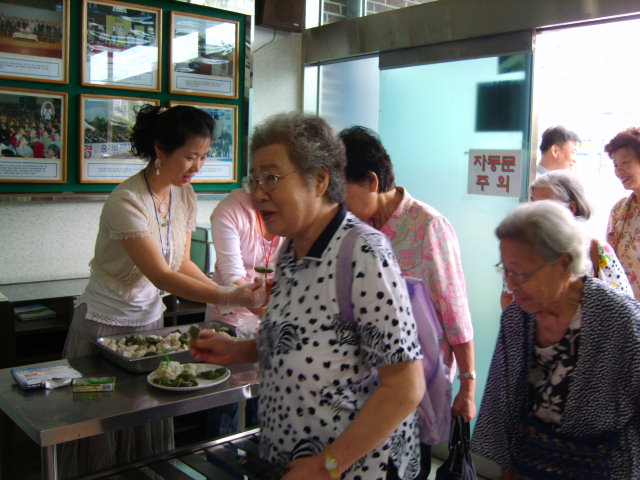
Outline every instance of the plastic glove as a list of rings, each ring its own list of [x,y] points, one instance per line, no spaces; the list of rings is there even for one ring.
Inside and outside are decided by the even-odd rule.
[[[257,280],[253,283],[241,286],[219,286],[220,298],[219,304],[221,311],[233,310],[238,307],[256,308],[262,306],[266,301],[266,289],[263,280]]]

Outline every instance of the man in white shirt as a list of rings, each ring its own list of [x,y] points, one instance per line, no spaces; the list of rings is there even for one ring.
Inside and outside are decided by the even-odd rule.
[[[538,176],[552,170],[571,169],[576,162],[576,156],[577,150],[580,140],[577,134],[561,126],[555,126],[547,129],[543,134],[540,146],[541,156],[541,160],[536,169]]]

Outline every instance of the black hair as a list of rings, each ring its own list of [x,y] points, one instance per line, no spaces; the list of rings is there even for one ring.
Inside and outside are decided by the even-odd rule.
[[[369,171],[375,173],[378,179],[380,193],[389,191],[395,187],[395,178],[391,159],[376,133],[372,130],[362,126],[355,126],[342,130],[339,135],[346,147],[347,164],[345,172],[348,183],[361,183],[367,180]]]
[[[155,149],[156,145],[166,153],[170,154],[184,145],[192,137],[208,137],[213,139],[214,121],[210,115],[202,110],[191,106],[180,105],[169,108],[146,104],[140,108],[137,114],[136,122],[132,129],[130,137],[132,154],[152,162],[157,158]]]
[[[550,127],[545,130],[542,136],[540,147],[541,153],[544,153],[550,149],[553,145],[557,145],[561,147],[568,142],[580,143],[580,139],[576,133],[561,126],[553,126],[555,127]]]

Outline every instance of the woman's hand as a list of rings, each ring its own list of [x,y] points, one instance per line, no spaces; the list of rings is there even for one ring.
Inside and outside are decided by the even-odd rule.
[[[328,472],[324,466],[324,455],[315,455],[317,456],[299,458],[291,462],[288,466],[288,472],[281,480],[331,480]]]
[[[219,287],[220,295],[220,300],[217,302],[224,311],[236,307],[260,308],[267,302],[267,290],[263,281],[257,281],[256,282],[239,286],[223,286]]]
[[[197,360],[217,364],[225,364],[243,362],[255,362],[255,342],[249,341],[239,341],[225,333],[220,333],[209,330],[202,330],[197,338],[190,342],[190,354]]]
[[[455,398],[453,404],[451,411],[452,418],[461,415],[465,422],[471,421],[476,415],[476,408],[473,391],[464,391],[462,387]]]

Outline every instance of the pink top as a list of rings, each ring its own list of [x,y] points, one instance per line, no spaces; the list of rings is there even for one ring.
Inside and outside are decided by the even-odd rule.
[[[461,265],[458,241],[452,226],[447,219],[432,207],[411,197],[409,193],[401,187],[397,187],[403,195],[402,200],[398,207],[380,230],[391,240],[393,250],[396,255],[403,274],[423,279],[443,327],[444,337],[439,339],[445,363],[452,367],[454,361],[450,345],[462,344],[473,340],[473,330],[467,297],[465,280]]]
[[[216,254],[214,281],[222,285],[229,285],[243,278],[248,282],[252,282],[257,277],[263,278],[265,274],[258,274],[253,268],[266,266],[266,257],[269,257],[268,267],[274,269],[278,254],[284,239],[279,236],[274,236],[272,241],[264,240],[256,212],[252,205],[250,196],[242,188],[233,191],[218,204],[211,214],[212,236],[213,243]],[[240,325],[257,320],[251,312],[244,308],[240,308],[229,314],[224,314],[214,305],[208,305],[206,319],[218,319],[234,325]],[[269,274],[269,278],[273,278],[273,274]]]

